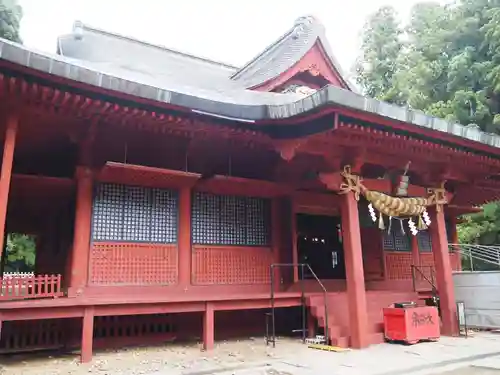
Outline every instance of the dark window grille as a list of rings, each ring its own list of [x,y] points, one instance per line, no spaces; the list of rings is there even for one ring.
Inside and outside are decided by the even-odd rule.
[[[384,231],[383,245],[385,250],[392,251],[411,252],[411,240],[408,233],[403,234],[401,230],[393,228],[390,233]]]
[[[420,253],[421,252],[432,252],[432,243],[430,234],[428,230],[424,230],[426,231],[419,231],[417,234],[417,241]]]
[[[165,189],[149,188],[106,183],[101,183],[96,188],[93,204],[93,241],[139,242],[160,243],[177,243],[178,197],[177,192]]]
[[[195,192],[192,207],[192,239],[194,244],[217,245],[256,246],[268,246],[270,242],[270,200],[261,198],[219,195],[200,192]]]

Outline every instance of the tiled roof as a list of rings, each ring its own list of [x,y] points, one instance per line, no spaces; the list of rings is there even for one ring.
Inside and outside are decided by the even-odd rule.
[[[331,50],[330,44],[326,38],[324,26],[318,20],[311,16],[306,16],[296,20],[294,27],[285,34],[261,53],[232,75],[232,79],[241,83],[243,87],[248,88],[257,86],[277,77],[281,74],[285,72],[295,64],[318,42],[320,43],[334,69],[337,71],[340,77],[344,77],[340,65]],[[342,78],[349,88],[353,89],[346,80]]]
[[[73,33],[60,37],[58,41],[58,53],[63,56],[126,72],[127,76],[132,79],[135,73],[137,80],[148,76],[164,85],[177,84],[213,89],[219,92],[250,88],[277,77],[298,62],[313,46],[316,42],[320,43],[334,68],[342,77],[342,70],[334,56],[326,39],[323,25],[313,17],[300,17],[290,30],[241,69],[229,65],[177,51],[85,25],[79,21],[75,23]]]
[[[185,72],[182,79],[177,75],[168,72],[156,73],[161,64],[151,60],[156,57],[160,59],[163,54],[179,54],[179,59],[186,59],[199,66],[210,66],[206,70],[218,72],[209,79],[215,83],[220,77],[234,73],[235,69],[224,65],[174,52],[155,46],[159,51],[157,55],[148,55],[141,70],[136,66],[120,64],[119,56],[126,52],[122,50],[114,62],[106,62],[98,53],[94,53],[94,61],[84,61],[80,59],[38,52],[0,38],[0,59],[24,67],[70,80],[87,84],[107,90],[125,93],[137,97],[170,104],[213,115],[230,118],[236,121],[253,121],[286,119],[305,114],[330,105],[347,108],[403,122],[416,127],[425,128],[482,143],[500,149],[500,136],[483,132],[475,128],[452,123],[406,108],[396,106],[363,96],[354,92],[333,86],[328,86],[307,97],[302,97],[296,94],[284,94],[253,91],[236,86],[220,86],[209,84],[200,77],[200,82]],[[64,54],[72,47],[63,37],[60,41],[60,50]],[[142,50],[128,51],[140,61]],[[149,61],[155,66],[147,69],[145,64]],[[110,46],[110,50],[115,52],[121,50]],[[492,148],[491,153],[499,152]]]

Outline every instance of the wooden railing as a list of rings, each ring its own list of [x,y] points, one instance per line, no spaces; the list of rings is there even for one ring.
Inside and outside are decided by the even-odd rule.
[[[61,275],[40,275],[36,276],[28,277],[19,276],[9,277],[0,279],[0,301],[26,299],[51,298],[56,298],[63,295],[61,284]]]

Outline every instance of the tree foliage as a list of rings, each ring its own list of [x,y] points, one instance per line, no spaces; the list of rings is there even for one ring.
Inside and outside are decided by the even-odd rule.
[[[500,133],[500,0],[459,0],[447,5],[431,2],[419,2],[412,9],[409,21],[406,25],[400,23],[394,8],[384,7],[369,17],[363,30],[361,55],[356,63],[357,79],[366,95],[409,107],[431,115],[466,125],[476,124],[486,132]],[[484,206],[484,212],[468,216],[459,228],[459,238],[464,243],[478,242],[486,244],[500,243],[498,236],[500,225],[500,204],[491,203]]]
[[[17,0],[0,0],[0,37],[16,42],[21,43],[21,40],[19,32],[21,19],[22,19],[22,8],[18,4]]]
[[[363,33],[361,55],[356,64],[357,80],[368,96],[407,106],[423,112],[467,125],[471,123],[477,124],[485,131],[498,132],[500,128],[500,0],[461,0],[449,5],[427,2],[418,3],[413,7],[408,24],[403,26],[398,20],[395,10],[385,6],[368,18]]]
[[[36,258],[36,245],[34,236],[12,233],[7,235],[6,244],[6,270],[19,271],[23,272],[32,271],[34,267]]]

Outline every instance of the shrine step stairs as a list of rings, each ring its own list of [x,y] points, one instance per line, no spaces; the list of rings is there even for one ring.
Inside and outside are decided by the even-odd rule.
[[[366,295],[368,316],[369,344],[378,344],[384,342],[383,309],[397,302],[418,301],[418,294],[414,292],[386,291],[368,291]],[[350,332],[347,293],[343,292],[331,293],[327,293],[328,334],[330,345],[346,348],[350,346]],[[306,303],[312,316],[316,319],[319,328],[325,329],[325,298],[324,294],[315,294],[306,295]]]

